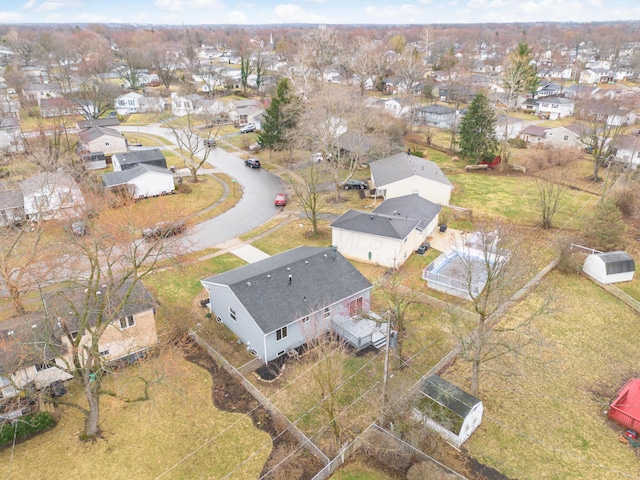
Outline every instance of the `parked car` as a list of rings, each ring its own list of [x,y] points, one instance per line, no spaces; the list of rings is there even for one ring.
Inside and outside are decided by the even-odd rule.
[[[289,200],[289,195],[286,193],[277,193],[275,197],[275,206],[278,207],[282,207],[286,206]]]
[[[418,248],[415,253],[419,255],[423,255],[429,250],[430,246],[430,242],[423,242]]]
[[[364,190],[368,188],[368,183],[365,181],[358,180],[354,179],[351,179],[346,182],[342,183],[341,185],[344,190],[356,189],[360,189]]]
[[[143,230],[143,238],[147,239],[156,240],[154,239],[164,238],[182,233],[186,230],[186,224],[182,221],[172,222],[163,222],[165,221],[156,223],[153,227],[147,228]]]
[[[323,160],[330,161],[331,161],[332,156],[330,153],[324,154],[321,152],[316,152],[312,154],[312,160],[316,162],[322,162]]]
[[[257,131],[256,130],[256,126],[252,124],[247,124],[240,129],[240,133],[243,134],[253,132]]]
[[[88,234],[88,228],[87,223],[84,219],[80,219],[73,222],[67,229],[75,236],[83,236]]]
[[[216,140],[214,139],[204,139],[203,142],[204,147],[209,148],[215,147],[216,145]]]
[[[253,168],[259,168],[261,167],[260,162],[258,159],[254,158],[249,158],[245,160],[245,166],[247,166]]]

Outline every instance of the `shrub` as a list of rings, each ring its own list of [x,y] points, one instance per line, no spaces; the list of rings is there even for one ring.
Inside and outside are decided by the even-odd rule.
[[[15,435],[16,439],[24,439],[37,432],[46,430],[55,425],[55,421],[52,415],[48,412],[38,412],[38,413],[21,417],[12,424],[10,423],[0,426],[0,446],[8,443],[12,443]]]
[[[417,157],[422,158],[424,157],[424,155],[422,151],[413,151],[413,153],[412,154]]]
[[[508,138],[508,143],[511,147],[521,149],[526,149],[527,147],[527,142],[520,138],[510,138],[509,140]]]
[[[626,228],[621,211],[612,199],[606,198],[599,203],[595,209],[592,217],[588,219],[585,231],[585,236],[589,241],[589,247],[606,252],[624,248],[624,236]]]

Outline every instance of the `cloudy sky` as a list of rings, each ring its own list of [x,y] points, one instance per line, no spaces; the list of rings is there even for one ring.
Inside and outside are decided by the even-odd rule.
[[[67,23],[71,22],[173,24],[263,24],[286,23],[369,24],[412,24],[559,21],[577,21],[640,20],[640,0],[391,0],[103,0],[0,0],[0,23]]]

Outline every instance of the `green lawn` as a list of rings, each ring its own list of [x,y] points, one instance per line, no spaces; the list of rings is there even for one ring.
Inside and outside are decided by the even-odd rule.
[[[268,434],[255,428],[250,418],[243,414],[228,413],[215,408],[211,401],[212,379],[207,371],[184,360],[178,352],[168,351],[162,357],[145,360],[141,365],[121,370],[107,381],[106,388],[119,388],[122,394],[137,395],[141,393],[141,382],[135,379],[139,375],[148,378],[159,373],[163,375],[161,382],[151,388],[151,400],[128,404],[115,398],[103,396],[101,404],[102,426],[104,438],[92,443],[82,443],[76,438],[82,427],[83,418],[80,412],[67,406],[59,409],[60,420],[55,428],[16,446],[15,450],[7,448],[0,451],[1,474],[9,479],[30,478],[64,479],[75,478],[110,478],[114,479],[155,478],[166,473],[162,478],[172,479],[195,478],[231,478],[240,480],[257,478],[271,450],[271,440]],[[69,399],[81,399],[81,392],[74,388],[69,394]],[[118,386],[111,383],[117,375]]]
[[[482,425],[466,444],[472,456],[513,478],[526,479],[616,479],[628,476],[635,478],[640,476],[640,465],[633,449],[617,441],[620,428],[609,423],[604,414],[611,399],[628,378],[638,375],[637,358],[637,314],[582,276],[566,276],[554,273],[544,282],[546,287],[556,291],[558,298],[550,315],[537,319],[536,324],[543,336],[546,348],[531,345],[527,357],[516,363],[495,363],[491,369],[504,375],[482,375],[481,396],[486,407]],[[459,362],[448,375],[459,385],[468,387],[468,365]],[[513,313],[520,316],[525,308],[539,300],[541,294],[537,293]]]

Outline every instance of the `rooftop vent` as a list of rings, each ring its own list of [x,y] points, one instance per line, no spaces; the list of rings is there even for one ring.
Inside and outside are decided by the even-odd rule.
[[[290,275],[288,276],[289,282],[290,285],[292,282],[292,275]]]
[[[271,278],[271,275],[269,274],[267,274],[267,278]]]
[[[247,283],[247,286],[251,286],[251,282],[249,280]]]

